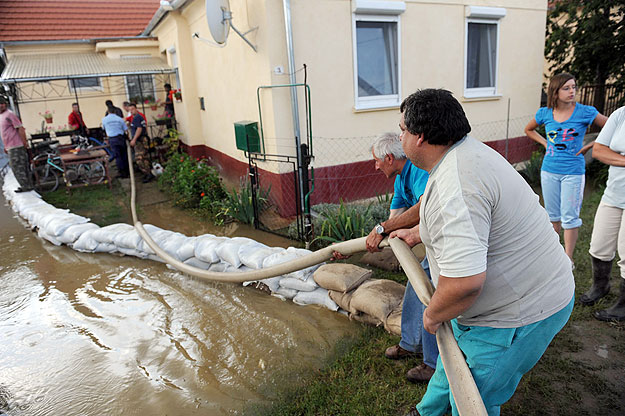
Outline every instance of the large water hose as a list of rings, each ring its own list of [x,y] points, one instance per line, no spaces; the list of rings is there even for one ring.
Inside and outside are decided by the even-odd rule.
[[[182,272],[206,281],[237,282],[254,281],[282,275],[316,265],[330,259],[335,251],[345,255],[351,255],[366,250],[366,237],[346,241],[329,246],[297,259],[267,268],[238,273],[212,272],[185,264],[168,254],[155,243],[138,219],[136,211],[136,191],[130,144],[127,141],[127,150],[131,190],[131,210],[134,227],[142,238],[154,252],[168,264]],[[438,330],[436,335],[440,354],[444,365],[452,394],[460,415],[480,416],[487,415],[481,396],[462,353],[457,344],[449,322],[445,322]],[[414,254],[405,242],[398,238],[391,239],[385,238],[378,247],[390,246],[403,268],[418,297],[425,305],[429,304],[434,289]]]

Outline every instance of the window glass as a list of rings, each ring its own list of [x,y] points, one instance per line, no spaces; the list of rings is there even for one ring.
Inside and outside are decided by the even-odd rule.
[[[101,88],[99,77],[90,77],[86,78],[70,79],[70,87],[72,90],[76,89],[97,88]]]
[[[391,22],[356,21],[358,88],[358,97],[365,97],[398,94],[398,86],[397,73],[398,69],[397,54],[397,23]]]
[[[480,88],[495,87],[495,76],[497,57],[497,25],[495,24],[468,22],[468,29],[467,52],[467,88]]]
[[[141,103],[146,101],[155,101],[156,94],[152,75],[130,75],[126,77],[126,84],[129,101],[137,103]]]

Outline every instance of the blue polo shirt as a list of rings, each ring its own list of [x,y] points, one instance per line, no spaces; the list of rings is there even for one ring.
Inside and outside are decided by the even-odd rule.
[[[128,128],[125,123],[123,119],[114,113],[110,113],[102,119],[102,125],[105,131],[107,136],[110,138],[124,135]]]
[[[396,177],[394,185],[394,195],[391,202],[390,209],[409,208],[417,204],[421,196],[423,195],[427,182],[429,176],[427,172],[415,166],[408,160],[407,160],[400,174]]]

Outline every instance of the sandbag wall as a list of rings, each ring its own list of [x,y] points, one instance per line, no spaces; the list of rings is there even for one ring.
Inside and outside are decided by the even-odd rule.
[[[259,282],[247,282],[243,285],[253,285],[283,299],[290,299],[299,305],[318,304],[334,311],[341,309],[352,318],[362,322],[378,325],[383,324],[390,333],[400,334],[401,303],[404,287],[398,283],[386,280],[370,280],[371,271],[346,264],[326,264],[315,275],[319,265],[284,275],[265,279]],[[6,200],[10,202],[13,210],[19,214],[41,238],[55,245],[66,245],[77,251],[89,253],[114,253],[163,262],[143,240],[132,225],[122,223],[101,227],[93,223],[89,219],[55,207],[47,203],[36,192],[18,193],[13,192],[19,186],[10,170],[4,177],[3,190]],[[216,272],[233,273],[268,267],[293,260],[311,253],[308,249],[269,247],[251,239],[239,237],[229,238],[207,234],[192,237],[146,224],[145,229],[159,246],[170,255],[180,261],[195,267]],[[348,272],[346,266],[352,267]]]

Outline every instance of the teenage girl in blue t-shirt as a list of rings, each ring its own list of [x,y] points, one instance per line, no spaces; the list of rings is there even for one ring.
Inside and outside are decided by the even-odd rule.
[[[557,233],[564,228],[564,244],[566,252],[573,263],[573,255],[578,235],[578,230],[582,223],[579,217],[582,202],[585,179],[585,165],[584,154],[593,146],[594,141],[584,146],[583,141],[586,130],[591,124],[602,128],[608,118],[598,112],[594,107],[576,103],[576,81],[572,74],[562,73],[551,78],[548,88],[547,107],[543,107],[538,110],[534,119],[529,122],[525,129],[526,136],[546,147],[541,172],[541,183],[545,208]],[[540,125],[545,125],[546,139],[535,131]]]

